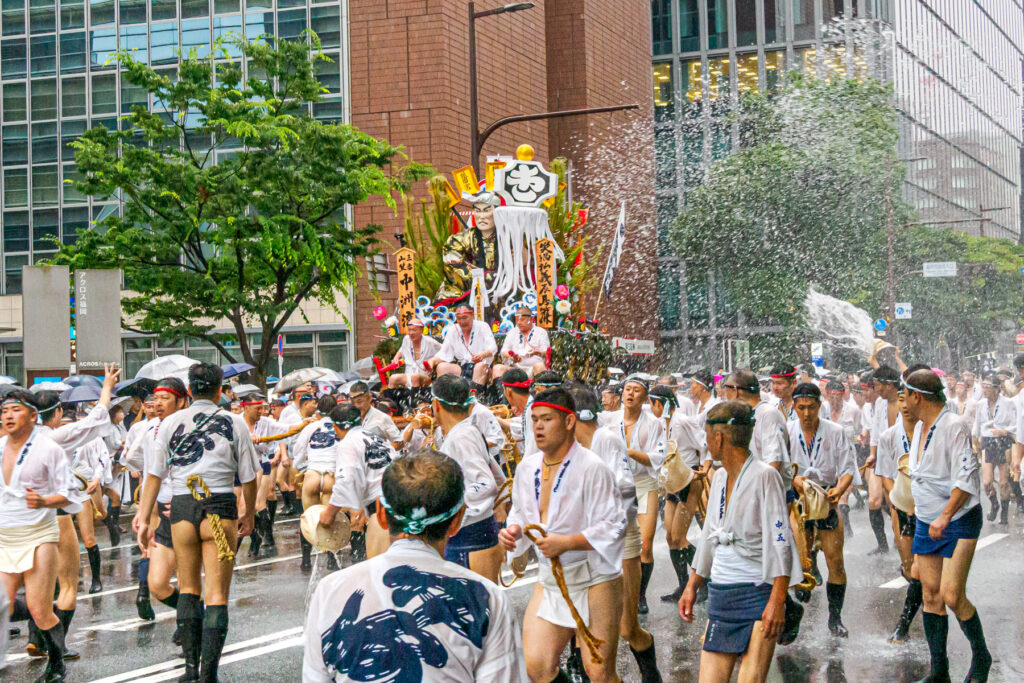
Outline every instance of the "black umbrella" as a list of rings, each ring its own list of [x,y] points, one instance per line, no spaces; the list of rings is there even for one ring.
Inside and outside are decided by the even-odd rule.
[[[151,394],[157,383],[157,380],[146,378],[133,378],[116,383],[115,386],[115,395],[120,397],[125,396],[136,397],[142,399]]]

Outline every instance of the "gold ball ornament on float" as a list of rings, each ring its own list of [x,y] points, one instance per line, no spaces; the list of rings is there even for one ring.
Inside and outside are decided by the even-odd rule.
[[[535,150],[530,144],[521,144],[516,151],[516,159],[523,161],[533,161],[535,154]]]

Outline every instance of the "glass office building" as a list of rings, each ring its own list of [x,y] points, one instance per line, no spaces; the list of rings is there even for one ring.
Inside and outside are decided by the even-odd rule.
[[[0,88],[2,92],[2,129],[0,195],[2,215],[2,253],[0,257],[0,319],[21,291],[21,268],[52,256],[56,249],[54,242],[72,243],[80,230],[120,209],[116,202],[100,202],[79,194],[70,182],[76,178],[73,150],[67,145],[92,126],[123,127],[121,117],[136,105],[154,106],[147,93],[124,81],[112,57],[117,50],[131,50],[137,58],[173,78],[181,54],[208,55],[215,40],[229,35],[299,39],[307,28],[315,31],[331,61],[320,63],[320,79],[329,91],[312,114],[326,120],[347,120],[346,32],[343,0],[0,0]],[[20,339],[11,339],[0,351],[5,374],[18,371]],[[125,360],[135,361],[156,350],[152,341],[126,340]],[[329,331],[323,357],[332,357],[339,342],[336,331]],[[319,333],[309,332],[309,356],[316,358]],[[294,346],[306,349],[306,336]]]
[[[900,112],[900,157],[908,160],[904,196],[924,220],[977,234],[1020,239],[1021,149],[1021,76],[1024,42],[1024,13],[1016,0],[994,0],[985,3],[945,0],[652,0],[652,37],[659,250],[659,306],[662,338],[690,359],[704,352],[709,363],[721,363],[720,345],[723,339],[773,333],[778,328],[747,319],[715,284],[713,276],[690,273],[666,237],[689,192],[703,181],[703,169],[738,146],[739,132],[726,116],[742,92],[776,89],[789,70],[801,70],[821,77],[870,75],[893,83]]]

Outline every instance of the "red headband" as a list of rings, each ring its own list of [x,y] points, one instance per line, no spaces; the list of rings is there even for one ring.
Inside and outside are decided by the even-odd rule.
[[[182,397],[183,395],[175,390],[169,387],[158,387],[153,390],[153,393],[165,392],[170,393],[178,397]]]
[[[240,402],[240,406],[259,405],[263,404],[263,400],[258,400],[256,401],[244,401]]]
[[[528,388],[532,385],[532,380],[528,379],[527,380],[516,382],[510,382],[503,380],[502,382],[503,386],[518,388]]]
[[[794,377],[796,373],[795,369],[794,371],[788,373],[778,374],[772,374],[769,376],[773,379],[777,379],[775,378],[782,379],[787,378]]]
[[[571,410],[568,408],[552,403],[541,401],[534,401],[531,405],[534,407],[548,407],[570,415],[576,415],[575,411]]]

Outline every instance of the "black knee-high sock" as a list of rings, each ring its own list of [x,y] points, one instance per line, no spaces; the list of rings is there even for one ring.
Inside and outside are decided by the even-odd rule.
[[[56,625],[49,629],[42,631],[43,638],[47,650],[48,660],[47,672],[63,674],[65,671],[64,656],[65,649],[65,632],[64,627],[59,620]]]
[[[200,680],[204,683],[216,683],[218,667],[228,628],[228,605],[212,605],[207,607],[203,623],[201,654],[201,671]]]
[[[1019,504],[1024,502],[1024,494],[1022,491],[1019,481],[1011,479],[1010,484],[1010,488],[1013,495],[1015,499]]]
[[[276,513],[278,505],[277,500],[267,500],[267,509],[269,513],[270,519],[270,523],[273,524],[276,519]]]
[[[688,579],[688,575],[686,557],[682,549],[670,549],[669,552],[672,565],[677,577],[678,585],[680,590],[685,590]]]
[[[101,580],[100,574],[101,560],[98,546],[94,545],[86,548],[93,582]]]
[[[987,646],[980,619],[976,609],[974,615],[965,621],[958,620],[961,629],[970,643],[972,651],[972,662],[971,667],[972,673],[979,674],[979,664],[986,674],[991,663],[991,656]]]
[[[10,618],[10,622],[31,620],[31,615],[26,602],[23,598],[17,597],[14,601],[12,611]]]
[[[181,638],[184,657],[186,665],[186,672],[198,675],[199,671],[203,626],[203,610],[198,594],[179,594],[176,619]]]
[[[949,666],[947,651],[948,627],[948,616],[935,614],[925,611],[923,615],[924,629],[930,653],[931,665],[931,675],[935,677],[948,676]]]
[[[642,599],[646,597],[646,591],[653,572],[653,562],[649,563],[641,562],[641,577],[639,597]]]
[[[176,587],[171,594],[165,598],[161,599],[160,598],[160,602],[169,607],[176,610],[179,603],[180,594],[178,589]]]
[[[904,613],[907,625],[909,626],[923,602],[923,588],[920,580],[911,578],[906,593],[904,609]]]
[[[884,526],[884,516],[881,509],[869,509],[869,522],[876,539],[877,544],[879,548],[888,549],[888,544]]]

